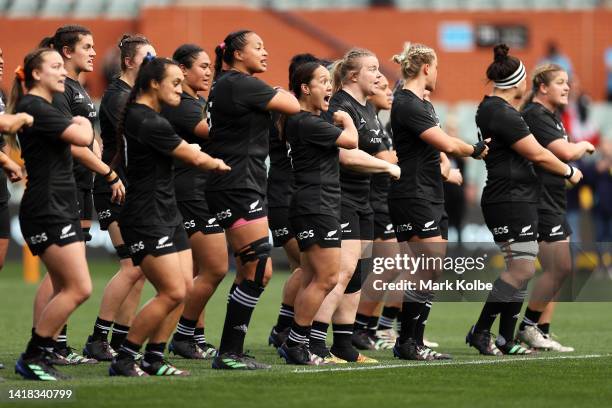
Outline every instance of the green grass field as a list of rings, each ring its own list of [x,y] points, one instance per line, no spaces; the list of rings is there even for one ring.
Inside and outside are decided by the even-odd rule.
[[[23,381],[13,373],[13,365],[28,340],[31,325],[32,301],[36,287],[23,283],[19,264],[9,264],[0,274],[0,360],[8,367],[0,372],[0,404],[10,406],[41,406],[41,402],[9,402],[8,389],[70,388],[74,393],[73,400],[49,404],[85,407],[145,407],[194,405],[209,407],[262,407],[323,406],[346,407],[366,406],[405,407],[414,404],[430,407],[514,406],[519,407],[534,406],[543,407],[610,406],[612,399],[612,354],[609,346],[612,336],[609,325],[610,303],[568,303],[559,305],[553,328],[563,342],[575,347],[577,351],[569,354],[541,353],[533,357],[483,358],[464,344],[465,333],[476,318],[481,305],[474,303],[436,303],[429,319],[427,336],[439,342],[443,351],[452,353],[456,359],[447,363],[423,363],[405,362],[394,359],[389,351],[368,353],[381,361],[376,365],[345,365],[328,368],[287,366],[267,344],[267,335],[276,318],[285,274],[278,273],[264,294],[255,312],[247,338],[247,348],[260,359],[273,364],[273,369],[265,372],[221,372],[211,370],[209,361],[199,362],[171,359],[177,366],[191,371],[191,377],[130,379],[108,377],[108,364],[62,368],[64,372],[73,376],[73,380],[50,385]],[[91,264],[94,281],[94,295],[70,318],[69,343],[80,350],[95,320],[103,288],[115,270],[114,263]],[[218,345],[230,279],[217,292],[207,310],[207,340]],[[149,286],[146,297],[152,293]]]

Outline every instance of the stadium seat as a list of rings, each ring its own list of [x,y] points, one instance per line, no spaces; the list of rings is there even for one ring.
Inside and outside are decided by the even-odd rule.
[[[94,17],[98,16],[102,13],[105,4],[105,0],[78,0],[75,5],[73,11],[74,16],[83,18]]]
[[[111,18],[131,18],[137,16],[139,11],[139,0],[110,0],[107,7],[106,12],[106,17]]]
[[[405,9],[409,10],[414,9],[424,9],[429,8],[428,3],[427,1],[423,0],[395,0],[395,4],[397,8],[401,9]]]
[[[45,0],[40,11],[41,16],[46,17],[57,17],[64,16],[69,13],[73,5],[74,1],[72,0]]]
[[[40,0],[21,0],[17,1],[14,1],[9,7],[6,14],[10,17],[29,17],[34,15],[38,13],[40,4]]]

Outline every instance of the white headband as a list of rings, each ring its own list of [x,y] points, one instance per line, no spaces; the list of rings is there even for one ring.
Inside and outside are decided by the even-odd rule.
[[[524,64],[520,60],[520,65],[516,71],[508,77],[499,81],[494,81],[495,87],[501,89],[509,89],[515,86],[520,82],[526,77],[526,70]]]

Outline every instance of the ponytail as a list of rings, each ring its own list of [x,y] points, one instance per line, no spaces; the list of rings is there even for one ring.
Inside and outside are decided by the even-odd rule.
[[[234,52],[243,50],[247,43],[247,35],[253,32],[250,30],[240,30],[228,34],[223,41],[215,47],[215,54],[214,75],[213,80],[216,80],[223,70],[223,62],[229,66],[233,66],[234,60]]]
[[[64,46],[74,51],[75,46],[80,40],[81,36],[92,35],[91,31],[85,27],[80,25],[64,25],[57,29],[53,36],[43,38],[38,47],[45,48],[52,48],[56,50],[64,57],[63,50]]]
[[[332,83],[333,93],[335,93],[342,89],[345,82],[349,79],[349,75],[354,72],[358,72],[362,68],[361,59],[362,57],[375,56],[372,52],[366,49],[354,48],[348,51],[343,57],[343,58],[334,62],[331,69],[332,73]]]

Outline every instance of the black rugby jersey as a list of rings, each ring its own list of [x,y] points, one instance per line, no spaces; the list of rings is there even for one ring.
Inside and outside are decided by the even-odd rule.
[[[234,70],[224,72],[215,82],[209,95],[207,107],[210,131],[210,143],[209,147],[211,156],[221,159],[233,169],[229,172],[222,174],[214,173],[210,175],[206,188],[210,191],[219,191],[237,189],[247,189],[256,191],[263,195],[266,191],[267,178],[265,161],[269,152],[269,139],[270,113],[265,109],[277,91],[257,78]]]
[[[349,114],[358,131],[358,148],[372,155],[384,150],[382,130],[379,124],[375,108],[368,100],[364,106],[360,103],[348,93],[344,90],[340,90],[332,96],[329,105],[329,110],[322,115],[328,122],[333,123],[333,113],[339,110],[344,111]],[[365,210],[371,208],[369,202],[371,174],[356,172],[345,168],[341,166],[340,171],[340,180],[342,192],[342,204],[353,208]]]
[[[523,117],[531,132],[541,145],[545,147],[550,143],[558,139],[562,139],[569,140],[562,122],[557,114],[550,111],[542,105],[538,103],[529,103],[522,112]],[[559,213],[564,213],[566,209],[566,182],[564,177],[553,174],[543,169],[538,166],[534,166],[541,184],[540,189],[540,199],[538,202],[538,210]]]
[[[340,219],[340,202],[341,194],[339,174],[339,150],[335,143],[343,130],[317,116],[305,111],[301,112],[288,118],[285,128],[290,158],[294,176],[294,191],[290,206],[290,217],[315,214],[332,216]]]
[[[177,226],[183,221],[176,203],[174,188],[174,171],[172,151],[183,141],[175,132],[168,120],[146,105],[134,103],[128,106],[125,124],[125,135],[127,143],[127,177],[129,185],[126,196],[126,200],[120,215],[119,222],[120,226]]]
[[[374,212],[389,214],[388,205],[388,197],[391,181],[391,177],[385,173],[380,173],[376,174],[372,174],[370,188],[370,202]],[[381,134],[383,135],[383,145],[387,151],[393,150],[393,144],[392,137],[382,125],[379,118],[379,125],[382,130]]]
[[[99,116],[101,133],[100,136],[103,144],[102,157],[102,161],[108,165],[110,165],[117,152],[117,140],[116,135],[119,123],[131,90],[131,86],[119,78],[115,78],[108,86],[101,100]],[[111,189],[104,177],[96,175],[94,188],[96,193],[100,193],[105,192],[110,193]],[[125,158],[122,159],[119,166],[114,169],[126,187],[127,185],[125,163]],[[125,151],[120,153],[124,155]]]
[[[162,109],[161,113],[171,124],[178,135],[189,144],[198,144],[203,151],[207,151],[207,140],[194,134],[195,127],[205,118],[204,109],[206,103],[205,99],[200,97],[196,98],[184,92],[183,91],[180,104],[176,107],[165,105]],[[205,172],[188,165],[176,158],[174,162],[175,169],[174,178],[175,192],[177,201],[205,200],[205,187],[209,172]]]
[[[391,181],[389,198],[416,198],[438,203],[444,203],[443,182],[440,167],[440,152],[433,146],[424,141],[420,136],[424,131],[440,125],[438,117],[433,106],[429,101],[421,99],[410,90],[400,89],[395,92],[391,113],[391,124],[395,146],[398,157],[398,164],[401,169],[401,179]]]
[[[537,203],[539,195],[538,179],[534,170],[533,164],[510,147],[515,143],[532,133],[518,111],[502,98],[495,96],[485,96],[478,108],[476,115],[476,124],[478,128],[479,138],[484,139],[490,138],[488,155],[484,158],[487,170],[487,178],[481,201],[483,205],[492,203],[513,202],[520,202]]]
[[[273,113],[269,134],[270,143],[269,150],[269,163],[267,192],[266,196],[269,207],[273,208],[284,207],[288,207],[292,196],[293,188],[293,176],[289,157],[286,144],[280,139],[277,127],[278,114]]]
[[[71,125],[71,119],[50,103],[41,97],[33,95],[25,95],[19,102],[16,108],[16,112],[25,112],[34,117],[33,127],[25,127],[18,135],[22,153],[28,177],[20,208],[20,220],[35,220],[49,224],[78,220],[79,216],[77,205],[76,187],[73,171],[70,144],[60,139],[61,134]]]
[[[64,93],[58,93],[53,96],[53,104],[62,112],[71,119],[74,116],[82,116],[90,120],[94,129],[97,116],[95,106],[88,94],[79,82],[67,77],[65,78],[65,89]],[[85,167],[75,160],[73,165],[73,169],[77,186],[80,189],[84,189],[89,190],[93,189],[93,172]]]

